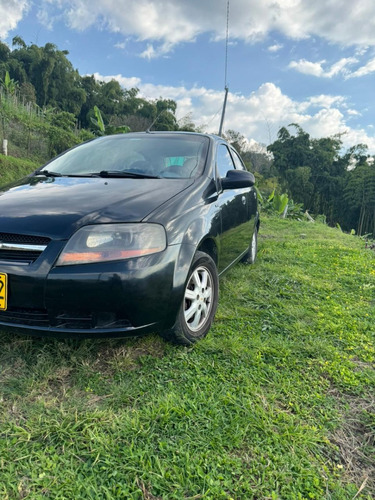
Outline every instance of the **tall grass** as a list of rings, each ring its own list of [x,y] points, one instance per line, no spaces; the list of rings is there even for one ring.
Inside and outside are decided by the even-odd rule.
[[[12,182],[17,179],[21,179],[35,170],[41,165],[37,162],[34,162],[30,160],[16,158],[9,156],[5,156],[0,153],[0,185],[5,185]]]

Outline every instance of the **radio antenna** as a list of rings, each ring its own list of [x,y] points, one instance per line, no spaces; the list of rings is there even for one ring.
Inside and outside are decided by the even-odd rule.
[[[221,118],[219,130],[219,134],[217,135],[221,136],[222,135],[222,131],[224,120],[225,115],[226,107],[228,92],[227,78],[228,56],[228,51],[229,29],[229,8],[230,0],[228,0],[227,3],[227,16],[226,37],[225,59],[225,67],[224,86],[225,92],[224,101]]]

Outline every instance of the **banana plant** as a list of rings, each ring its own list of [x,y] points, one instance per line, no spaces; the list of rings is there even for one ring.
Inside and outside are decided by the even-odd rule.
[[[12,95],[15,93],[17,86],[17,84],[14,79],[11,79],[8,71],[6,71],[5,75],[4,80],[1,80],[1,85],[7,95]]]
[[[95,104],[94,109],[95,118],[91,117],[91,121],[95,126],[98,130],[99,135],[109,135],[123,133],[127,133],[131,131],[130,127],[125,125],[121,126],[105,126],[103,118],[99,108]]]
[[[288,196],[286,193],[280,194],[276,193],[274,189],[268,199],[268,203],[272,203],[272,207],[278,214],[283,215],[287,209],[288,204],[289,200]]]
[[[95,104],[94,109],[95,118],[91,117],[91,122],[96,126],[99,131],[100,135],[105,135],[105,125],[100,111],[98,107]]]

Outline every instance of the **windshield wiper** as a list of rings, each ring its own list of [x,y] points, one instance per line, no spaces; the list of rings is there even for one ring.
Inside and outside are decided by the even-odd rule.
[[[43,175],[47,177],[61,177],[64,175],[58,172],[55,172],[46,170],[42,170],[38,172],[37,171],[36,175]]]
[[[152,175],[145,174],[133,172],[115,171],[108,171],[104,170],[96,173],[96,172],[85,174],[64,174],[57,172],[45,170],[41,170],[34,175],[43,175],[47,177],[92,177],[115,178],[144,178],[155,179],[160,177]]]
[[[159,178],[158,176],[140,173],[133,172],[119,171],[109,171],[103,170],[96,174],[92,174],[93,176],[97,175],[101,177],[110,178],[145,178],[154,179]]]

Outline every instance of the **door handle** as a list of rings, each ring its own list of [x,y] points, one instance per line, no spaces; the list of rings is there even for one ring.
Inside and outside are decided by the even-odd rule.
[[[245,206],[246,204],[246,197],[244,196],[242,196],[242,202]]]

